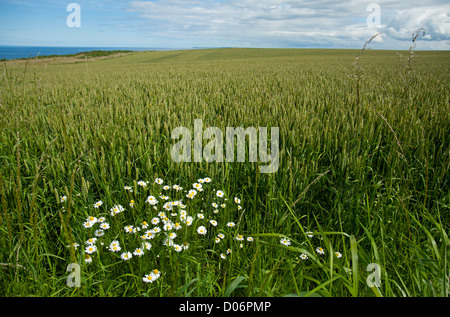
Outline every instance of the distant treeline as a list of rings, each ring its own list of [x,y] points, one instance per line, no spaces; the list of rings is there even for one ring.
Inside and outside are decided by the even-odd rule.
[[[16,58],[19,60],[25,60],[31,58],[35,58],[40,59],[44,58],[63,57],[68,57],[87,58],[91,58],[95,57],[108,56],[120,53],[125,53],[134,52],[130,50],[110,50],[106,51],[100,50],[95,50],[93,51],[81,52],[73,54],[57,55],[38,55],[33,57],[23,58]],[[6,59],[1,59],[0,61],[6,61]]]

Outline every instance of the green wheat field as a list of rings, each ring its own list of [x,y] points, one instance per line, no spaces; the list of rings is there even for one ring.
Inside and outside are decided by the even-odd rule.
[[[44,58],[1,63],[0,94],[0,296],[27,296],[270,297],[295,296],[350,297],[449,297],[450,114],[450,53],[446,51],[413,51],[405,47],[405,51],[292,49],[240,49],[236,48],[138,52],[96,60],[87,57],[71,63],[47,63]],[[202,119],[204,128],[279,127],[279,169],[274,173],[260,173],[261,162],[174,162],[170,153],[176,141],[171,136],[173,128],[186,127],[193,131],[195,119]],[[79,266],[78,278],[70,264]]]

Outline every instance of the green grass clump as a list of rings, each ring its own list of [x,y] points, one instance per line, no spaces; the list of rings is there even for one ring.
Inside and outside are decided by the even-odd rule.
[[[445,51],[419,52],[414,55],[414,68],[407,70],[393,51],[366,51],[358,61],[358,77],[352,65],[360,50],[270,49],[204,49],[198,50],[149,52],[84,63],[14,66],[2,63],[0,106],[0,295],[5,296],[395,296],[449,296],[448,240],[450,184],[449,53]],[[203,127],[279,127],[280,165],[276,174],[259,174],[260,163],[173,162],[170,152],[175,141],[171,139],[171,131],[180,125],[193,131],[194,119],[203,119]],[[149,223],[163,208],[161,201],[156,210],[145,201],[150,194],[158,198],[165,192],[154,180],[161,177],[167,185],[178,184],[186,190],[205,176],[212,180],[201,199],[190,200],[184,191],[170,193],[170,201],[181,201],[196,222],[174,240],[179,245],[188,240],[189,248],[179,253],[164,245],[164,234],[140,257],[125,261],[119,257],[124,250],[132,252],[140,246],[143,221]],[[111,227],[96,242],[97,252],[92,254],[92,263],[85,263],[85,243],[96,231],[82,227],[88,216],[105,217]],[[214,189],[227,194],[227,208],[217,216],[218,227],[212,226]],[[81,267],[81,287],[69,288],[66,283],[68,263],[79,263]],[[366,269],[373,262],[380,266],[380,287],[369,287],[366,280],[373,271]],[[142,278],[156,268],[161,276],[153,283],[145,283]],[[227,243],[222,246],[213,242],[220,229],[227,233]],[[118,240],[123,249],[118,254],[107,249],[112,240]],[[110,216],[110,208],[119,204],[126,209],[116,217]],[[127,235],[123,228],[128,225],[141,228],[138,233]],[[196,231],[202,223],[209,233],[205,237]],[[235,230],[225,226],[230,220],[239,226]],[[147,189],[138,184],[140,180],[149,181]],[[241,210],[236,209],[235,197],[241,200]],[[77,249],[66,246],[73,242],[80,244]],[[244,241],[235,240],[236,234],[243,234]],[[100,199],[104,203],[98,208],[93,207]]]

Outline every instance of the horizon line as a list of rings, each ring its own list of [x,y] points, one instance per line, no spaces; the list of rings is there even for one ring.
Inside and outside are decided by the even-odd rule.
[[[176,50],[182,50],[205,49],[297,49],[336,50],[360,50],[360,47],[356,48],[350,47],[258,47],[236,46],[228,46],[206,47],[201,46],[185,47],[162,47],[153,46],[155,47],[147,46],[116,46],[112,45],[108,46],[104,45],[100,46],[87,45],[75,46],[71,46],[63,45],[59,46],[55,45],[27,45],[23,44],[19,45],[13,44],[0,44],[0,47],[32,47],[65,48],[115,48],[119,49],[121,48],[128,49],[132,48],[139,49],[153,49]],[[403,49],[375,48],[371,47],[370,50],[387,51],[407,51],[407,48]],[[418,51],[450,51],[449,49],[423,49],[416,47],[415,50]]]

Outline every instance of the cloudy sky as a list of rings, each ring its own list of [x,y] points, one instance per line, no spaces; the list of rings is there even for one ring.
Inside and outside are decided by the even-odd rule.
[[[450,49],[450,0],[353,0],[349,1],[333,0],[165,0],[139,1],[98,0],[0,0],[0,45],[142,47],[167,48],[218,47],[275,47],[360,48],[374,33],[383,32],[372,45],[372,49],[407,49],[410,44],[411,33],[422,26],[426,29],[426,35],[417,42],[417,49]],[[68,27],[67,20],[69,15],[76,12],[66,10],[68,4],[74,2],[80,6],[80,27]],[[76,18],[71,17],[71,21],[76,22]]]

